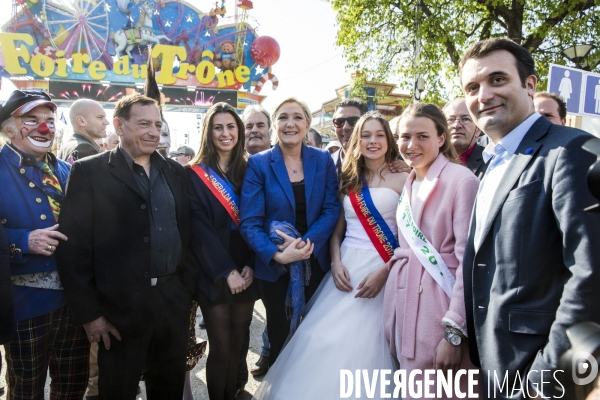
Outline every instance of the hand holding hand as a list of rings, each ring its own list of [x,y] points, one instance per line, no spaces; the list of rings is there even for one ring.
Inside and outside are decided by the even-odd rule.
[[[292,237],[279,230],[276,230],[277,235],[284,239],[284,243],[280,245],[277,245],[278,249],[283,252],[295,239]],[[300,241],[300,244],[296,247],[300,249],[305,247],[303,246],[306,246],[306,243],[304,241]]]
[[[246,280],[244,278],[237,270],[233,270],[227,277],[227,283],[230,289],[232,294],[236,294],[241,292],[247,288]]]
[[[253,282],[254,276],[254,271],[251,267],[247,266],[244,266],[241,275],[244,279],[246,282],[246,287],[249,287],[252,282]]]
[[[312,253],[314,248],[314,244],[310,243],[310,239],[307,239],[306,245],[302,247],[302,242],[301,238],[297,238],[285,248],[285,250],[276,252],[272,259],[281,264],[288,264],[293,262],[302,260],[309,259]]]
[[[412,169],[411,169],[405,161],[397,159],[390,163],[388,167],[391,173],[401,173],[403,172],[410,173]]]
[[[449,343],[446,339],[442,338],[435,352],[434,357],[434,369],[446,371],[450,370],[457,371],[460,367],[462,359],[462,348],[465,344],[464,339],[460,346],[455,346]]]
[[[332,270],[332,275],[336,288],[341,291],[346,292],[352,292],[353,288],[350,282],[350,277],[349,273],[343,264],[339,261],[332,262],[331,266]]]
[[[357,287],[358,292],[355,296],[355,298],[375,298],[379,293],[381,291],[387,280],[389,273],[386,262],[386,264],[376,270],[369,273]]]
[[[59,244],[59,240],[67,241],[68,239],[66,236],[58,231],[59,224],[55,224],[54,226],[47,228],[34,230],[29,233],[28,241],[29,253],[49,256],[53,254]]]
[[[121,341],[122,339],[120,334],[118,330],[109,322],[102,316],[97,319],[83,325],[90,343],[103,341],[106,350],[110,350],[110,338],[108,333],[111,333],[117,340]]]

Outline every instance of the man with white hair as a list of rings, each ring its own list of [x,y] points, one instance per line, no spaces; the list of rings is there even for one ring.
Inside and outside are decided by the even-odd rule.
[[[245,127],[245,150],[251,155],[268,149],[271,147],[270,140],[271,116],[261,105],[257,104],[246,107],[242,116]]]
[[[64,199],[66,183],[70,168],[68,164],[56,158],[50,151],[55,138],[55,112],[57,107],[45,92],[33,90],[14,90],[0,110],[0,132],[9,140],[0,152],[0,221],[6,233],[10,255],[10,270],[16,327],[12,340],[5,344],[7,367],[8,399],[34,399],[43,398],[48,366],[52,380],[50,398],[81,399],[87,387],[89,346],[84,329],[80,326],[75,326],[71,309],[66,298],[58,271],[58,264],[55,254],[59,241],[68,239],[59,229],[58,219]]]
[[[98,102],[88,99],[81,99],[74,102],[70,109],[69,116],[74,132],[70,139],[63,143],[59,153],[59,158],[72,164],[75,160],[101,153],[101,148],[96,141],[106,138],[106,128],[109,124],[104,110]]]
[[[109,151],[113,150],[115,148],[119,145],[120,141],[119,136],[115,133],[114,132],[107,135],[106,140],[106,150]]]

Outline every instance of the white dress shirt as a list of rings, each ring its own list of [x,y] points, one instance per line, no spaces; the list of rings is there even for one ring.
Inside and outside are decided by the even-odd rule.
[[[541,115],[535,112],[509,133],[496,144],[490,141],[483,151],[483,159],[485,163],[492,159],[480,185],[475,206],[475,212],[476,222],[474,240],[474,247],[477,252],[482,242],[483,228],[488,217],[490,207],[498,187],[504,175],[510,166],[511,161],[517,149],[525,135]]]

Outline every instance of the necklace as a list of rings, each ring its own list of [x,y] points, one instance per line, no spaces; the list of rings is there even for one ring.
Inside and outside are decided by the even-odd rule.
[[[225,171],[221,168],[220,164],[217,161],[217,167],[220,172],[221,172],[224,177],[226,176],[226,175]]]
[[[284,162],[287,168],[295,174],[298,173],[298,169],[301,163],[301,160],[296,166],[296,168],[294,169],[288,166],[287,163]]]

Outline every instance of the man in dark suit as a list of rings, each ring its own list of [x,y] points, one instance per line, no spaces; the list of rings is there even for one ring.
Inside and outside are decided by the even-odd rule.
[[[186,267],[185,255],[190,233],[186,172],[174,160],[166,160],[155,151],[159,143],[162,124],[158,104],[148,97],[134,94],[121,99],[116,105],[114,113],[114,126],[122,144],[112,151],[75,162],[69,180],[60,223],[70,239],[61,246],[59,271],[77,323],[83,324],[90,342],[104,342],[99,347],[99,395],[101,399],[127,399],[135,397],[139,379],[143,372],[149,399],[182,399],[186,363],[187,341],[192,292],[196,278]]]
[[[446,104],[443,109],[446,116],[450,135],[450,140],[458,154],[460,162],[469,169],[481,180],[487,168],[487,163],[483,161],[483,147],[477,143],[477,139],[480,135],[481,131],[474,123],[467,109],[465,98],[460,97],[453,100]]]
[[[537,85],[533,58],[523,47],[507,39],[496,38],[475,43],[468,48],[460,63],[461,84],[466,96],[466,103],[473,120],[489,137],[491,141],[484,151],[484,158],[491,160],[479,190],[464,256],[463,267],[468,334],[471,360],[481,367],[482,395],[486,398],[523,398],[552,395],[556,377],[564,380],[572,377],[555,375],[559,358],[570,346],[565,330],[579,321],[600,322],[600,292],[597,287],[600,280],[600,216],[586,214],[583,209],[596,202],[586,186],[586,171],[596,158],[580,148],[592,136],[582,131],[553,124],[535,112],[532,99]]]

